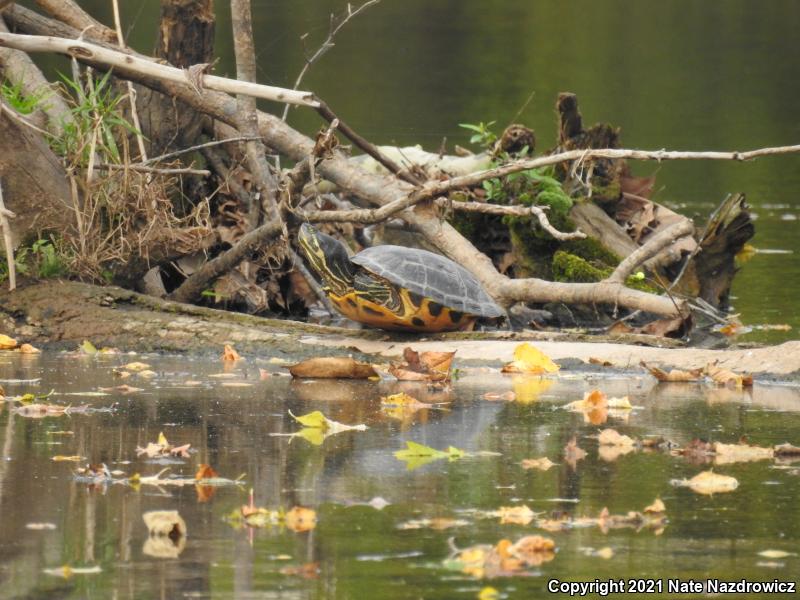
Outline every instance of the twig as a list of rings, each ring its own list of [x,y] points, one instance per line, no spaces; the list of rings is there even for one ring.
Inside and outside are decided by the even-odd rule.
[[[338,120],[338,130],[358,147],[371,156],[388,170],[399,178],[409,183],[416,185],[421,184],[421,181],[408,170],[404,170],[393,161],[382,153],[376,146],[364,138],[338,117],[325,102],[317,98],[318,103],[316,107],[317,111],[324,119],[330,123]]]
[[[347,14],[336,25],[333,13],[330,17],[331,21],[328,36],[311,57],[307,57],[304,65],[295,81],[292,89],[297,90],[304,77],[312,65],[334,46],[333,39],[347,22],[356,16],[361,12],[370,6],[379,3],[381,0],[368,0],[354,10],[352,9],[350,4],[347,5]],[[286,105],[280,119],[285,122],[287,118],[290,105]]]
[[[178,174],[187,174],[203,176],[210,176],[211,172],[207,170],[187,168],[160,168],[136,163],[122,164],[101,163],[93,165],[93,168],[99,170],[128,170],[147,173],[171,175]]]
[[[134,127],[141,161],[147,161],[147,156],[143,136],[141,132],[141,124],[139,118],[136,102],[136,93],[132,81],[127,81],[127,86],[128,94],[131,110],[131,115]],[[117,40],[120,48],[125,49],[126,45],[122,31],[118,0],[112,0],[113,12]]]
[[[119,69],[123,73],[133,73],[170,82],[185,84],[189,83],[185,71],[135,54],[119,52],[82,40],[8,33],[0,33],[0,46],[5,46],[29,52],[51,52],[68,55],[86,62],[101,64]],[[307,106],[317,108],[319,103],[310,92],[290,90],[283,88],[252,83],[206,74],[199,75],[204,88],[236,94],[241,94],[278,102]]]
[[[239,136],[220,140],[216,140],[192,146],[155,157],[142,161],[142,164],[149,164],[173,158],[184,154],[211,147],[228,143],[255,140],[262,138],[259,136]]]
[[[8,269],[9,281],[9,291],[13,291],[16,287],[16,277],[14,253],[10,227],[7,216],[14,216],[14,213],[6,209],[3,199],[2,190],[2,186],[0,183],[0,227],[2,227]]]

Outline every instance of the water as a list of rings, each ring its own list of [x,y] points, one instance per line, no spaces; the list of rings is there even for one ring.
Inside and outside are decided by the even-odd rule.
[[[767,446],[788,441],[800,446],[800,390],[791,387],[758,385],[749,393],[696,385],[655,385],[649,378],[599,379],[567,371],[551,382],[503,376],[494,371],[467,369],[448,393],[413,384],[362,382],[296,382],[276,374],[262,380],[258,370],[283,371],[276,363],[253,359],[229,369],[229,378],[215,376],[224,371],[218,357],[111,356],[95,357],[48,354],[31,358],[1,358],[0,379],[41,379],[34,383],[3,383],[8,395],[54,391],[49,401],[112,410],[37,419],[10,413],[8,401],[0,413],[0,598],[474,598],[488,584],[508,598],[543,597],[549,579],[734,577],[760,581],[799,579],[800,555],[766,559],[757,553],[767,550],[797,551],[800,469],[769,460],[717,466],[713,470],[739,479],[736,491],[706,496],[669,484],[709,468],[663,451],[601,457],[595,436],[606,426],[636,438],[662,436],[683,445],[698,437],[733,444],[745,435],[751,444]],[[129,474],[153,475],[165,467],[136,456],[135,448],[156,440],[160,431],[175,445],[191,443],[192,456],[170,465],[170,473],[191,478],[200,463],[210,463],[222,477],[243,481],[211,490],[185,486],[126,485],[91,486],[74,478],[75,463],[52,461],[53,455],[79,455]],[[517,539],[532,533],[552,538],[557,550],[553,559],[512,576],[481,580],[444,565],[453,544],[460,548]],[[502,524],[486,512],[523,504],[546,516],[597,517],[605,506],[613,516],[641,510],[658,496],[666,503],[665,526],[602,530],[598,526],[551,532],[529,525]],[[234,526],[225,518],[246,503],[252,486],[256,505],[274,509],[301,506],[315,510],[319,521],[312,531],[297,532],[279,525],[260,529]],[[178,510],[189,532],[177,559],[146,554],[148,534],[141,515],[149,510]],[[594,387],[612,396],[628,395],[635,408],[626,420],[614,417],[598,426],[561,407]],[[271,436],[300,430],[287,411],[298,415],[317,410],[344,424],[367,423],[369,430],[338,433],[316,447],[303,439]],[[411,471],[393,455],[410,440],[442,449],[451,445],[477,456],[433,461]],[[155,378],[131,377],[124,382],[143,391],[97,397],[72,395],[120,385],[112,369],[133,359],[150,363]],[[402,390],[426,402],[448,402],[439,409],[423,409],[400,421],[381,409],[379,397]],[[403,529],[404,524],[419,519],[455,519],[464,523],[451,529]],[[588,455],[574,469],[565,462],[563,449],[573,435]],[[548,471],[524,470],[521,460],[545,456],[557,464]],[[102,571],[63,577],[43,572],[65,565]],[[486,401],[483,393],[516,391],[517,401]],[[614,553],[607,559],[586,554],[606,547]],[[29,530],[28,523],[52,523],[53,530]]]

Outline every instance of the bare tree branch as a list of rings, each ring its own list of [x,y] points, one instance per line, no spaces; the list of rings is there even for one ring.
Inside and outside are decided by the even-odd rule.
[[[692,222],[688,220],[683,220],[674,224],[655,235],[644,244],[628,256],[621,262],[607,279],[610,282],[624,282],[633,270],[666,247],[678,239],[687,235],[691,235],[694,231],[694,226]]]
[[[0,226],[2,230],[7,263],[9,282],[9,291],[13,291],[16,287],[16,273],[15,266],[14,251],[10,227],[7,217],[9,216],[13,217],[14,213],[6,209],[3,199],[2,190],[2,185],[0,185]]]
[[[330,15],[330,27],[328,35],[325,40],[311,56],[306,58],[305,63],[294,83],[292,90],[297,90],[310,67],[335,45],[333,41],[335,37],[347,22],[369,7],[380,2],[380,0],[368,0],[361,5],[353,10],[350,4],[347,5],[347,12],[337,23],[334,14]],[[281,119],[285,122],[287,118],[290,105],[286,105],[282,114]],[[301,39],[305,38],[306,33]]]
[[[124,68],[126,72],[137,73],[142,76],[178,83],[187,83],[188,79],[186,71],[159,63],[136,54],[118,52],[99,45],[81,40],[7,33],[0,33],[0,46],[13,48],[27,52],[48,52],[64,54],[86,62],[94,62],[112,67]],[[317,108],[319,103],[310,92],[300,92],[277,87],[246,82],[200,73],[199,80],[203,88],[237,94],[242,94],[274,101],[307,106]]]

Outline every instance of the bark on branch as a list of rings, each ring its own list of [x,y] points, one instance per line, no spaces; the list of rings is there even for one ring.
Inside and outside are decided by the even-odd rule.
[[[80,61],[124,69],[127,73],[136,73],[142,76],[178,83],[186,83],[189,79],[188,72],[170,66],[157,63],[150,59],[131,53],[118,52],[99,45],[81,40],[7,33],[0,33],[0,46],[18,49],[27,52],[48,52],[68,55]],[[196,94],[204,88],[235,94],[241,94],[278,102],[301,105],[315,108],[319,106],[312,93],[252,83],[205,74],[199,74]]]

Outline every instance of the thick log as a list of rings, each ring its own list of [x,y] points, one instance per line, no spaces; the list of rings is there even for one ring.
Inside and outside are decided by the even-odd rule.
[[[11,220],[12,241],[15,247],[48,229],[62,231],[72,222],[72,196],[63,166],[39,133],[9,116],[10,109],[4,107],[0,114],[0,177],[2,181],[4,197],[7,208],[15,213],[16,217]]]

